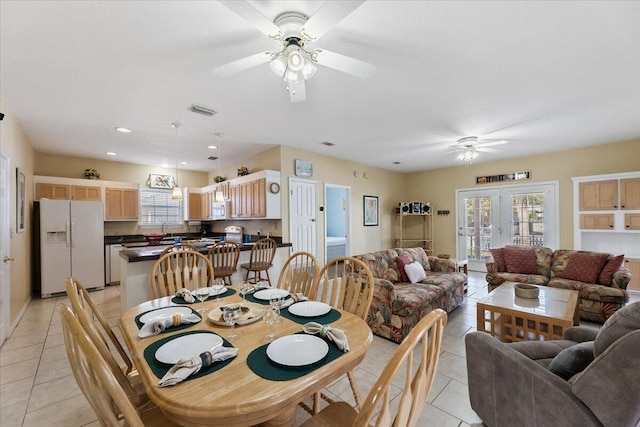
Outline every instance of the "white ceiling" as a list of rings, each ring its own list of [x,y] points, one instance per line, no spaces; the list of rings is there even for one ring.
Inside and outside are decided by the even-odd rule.
[[[417,171],[459,164],[449,146],[463,136],[510,140],[496,153],[482,153],[477,162],[640,138],[640,2],[392,1],[369,0],[313,44],[376,65],[374,76],[364,80],[319,65],[317,74],[307,82],[307,101],[292,104],[281,80],[264,64],[228,77],[217,76],[211,69],[246,56],[279,47],[247,22],[215,1],[0,1],[0,95],[37,151],[152,165],[175,164],[176,157],[190,164],[180,168],[207,171],[218,167],[206,157],[218,154],[205,146],[216,142],[215,132],[223,133],[221,155],[223,165],[280,144],[287,145],[396,171]],[[312,15],[323,5],[322,1],[251,1],[270,20],[283,11],[294,10]],[[187,110],[194,103],[219,112],[211,119]],[[169,124],[176,121],[184,123],[178,134],[179,150],[175,148],[176,134]],[[132,134],[120,134],[113,129],[119,125],[134,129]],[[119,153],[115,158],[104,155],[106,150]],[[335,143],[334,148],[319,144],[324,141]]]

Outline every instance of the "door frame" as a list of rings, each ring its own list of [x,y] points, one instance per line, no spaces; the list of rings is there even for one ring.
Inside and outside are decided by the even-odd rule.
[[[10,296],[11,270],[9,261],[5,262],[3,257],[10,256],[10,236],[11,232],[10,217],[11,194],[12,194],[10,158],[4,151],[0,150],[0,161],[6,162],[6,169],[4,172],[4,176],[0,177],[0,185],[6,186],[0,190],[7,196],[2,198],[2,202],[0,206],[2,213],[0,217],[0,269],[2,269],[0,288],[0,297],[2,300],[2,309],[0,323],[0,347],[8,337],[11,329],[10,320]]]
[[[348,256],[351,252],[350,248],[351,246],[351,229],[352,225],[351,216],[351,187],[342,185],[325,183],[324,186],[324,210],[325,214],[324,221],[324,230],[323,234],[324,246],[324,256],[325,262],[328,262],[327,243],[326,244],[327,230],[327,218],[326,214],[328,201],[327,196],[327,189],[331,188],[342,189],[345,191],[345,228],[346,232],[345,241],[345,256]]]

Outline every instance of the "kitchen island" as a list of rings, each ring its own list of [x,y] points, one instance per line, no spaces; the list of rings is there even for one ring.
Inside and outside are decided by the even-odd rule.
[[[120,258],[120,291],[121,309],[123,313],[132,307],[154,298],[150,283],[152,270],[155,263],[159,258],[161,252],[168,246],[164,245],[148,245],[150,246],[137,247],[124,249],[119,252]],[[278,245],[272,266],[269,270],[272,285],[276,286],[282,265],[286,262],[291,252],[291,243],[278,243]],[[243,282],[245,270],[240,268],[240,264],[249,262],[249,258],[252,245],[243,243],[240,247],[241,251],[238,266],[238,270],[232,277],[232,283],[237,284]],[[205,255],[209,249],[205,247],[198,250]]]

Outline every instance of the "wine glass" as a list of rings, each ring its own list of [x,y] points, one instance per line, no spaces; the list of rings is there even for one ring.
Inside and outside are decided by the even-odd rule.
[[[195,295],[197,299],[201,302],[202,305],[198,312],[203,313],[206,311],[204,307],[204,301],[209,297],[210,293],[210,288],[208,287],[202,287],[197,289],[196,290]]]
[[[284,305],[285,297],[281,294],[274,293],[269,296],[269,299],[270,305],[273,310],[276,314],[276,318],[275,320],[278,324],[281,320],[280,319],[280,313],[283,306]]]
[[[223,316],[225,321],[231,328],[230,334],[227,336],[228,341],[232,342],[236,340],[238,336],[235,332],[235,325],[236,321],[240,319],[242,313],[241,308],[239,304],[232,304],[224,306],[224,312]]]
[[[273,341],[277,336],[274,330],[274,324],[276,323],[278,315],[275,310],[271,307],[267,307],[264,314],[263,318],[265,322],[268,326],[268,332],[265,336],[266,341]]]
[[[225,292],[222,292],[225,287],[225,284],[224,279],[220,278],[216,278],[214,281],[212,288],[215,293],[216,299],[216,306],[219,307],[219,295]]]
[[[251,290],[252,285],[249,283],[245,283],[247,282],[240,284],[240,292],[242,296],[244,302],[246,303],[246,297],[247,293]]]

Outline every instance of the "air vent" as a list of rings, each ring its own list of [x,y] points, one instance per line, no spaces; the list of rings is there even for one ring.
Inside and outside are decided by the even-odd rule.
[[[334,143],[326,141],[320,143],[323,145],[328,146],[330,147],[335,145]]]
[[[189,109],[191,111],[195,113],[210,117],[216,114],[217,114],[217,112],[211,109],[204,107],[196,105],[192,105]]]
[[[398,161],[393,161],[395,162],[391,162],[395,165],[398,165],[402,163]]]
[[[209,156],[208,159],[211,160],[216,160],[219,158],[216,156]]]

